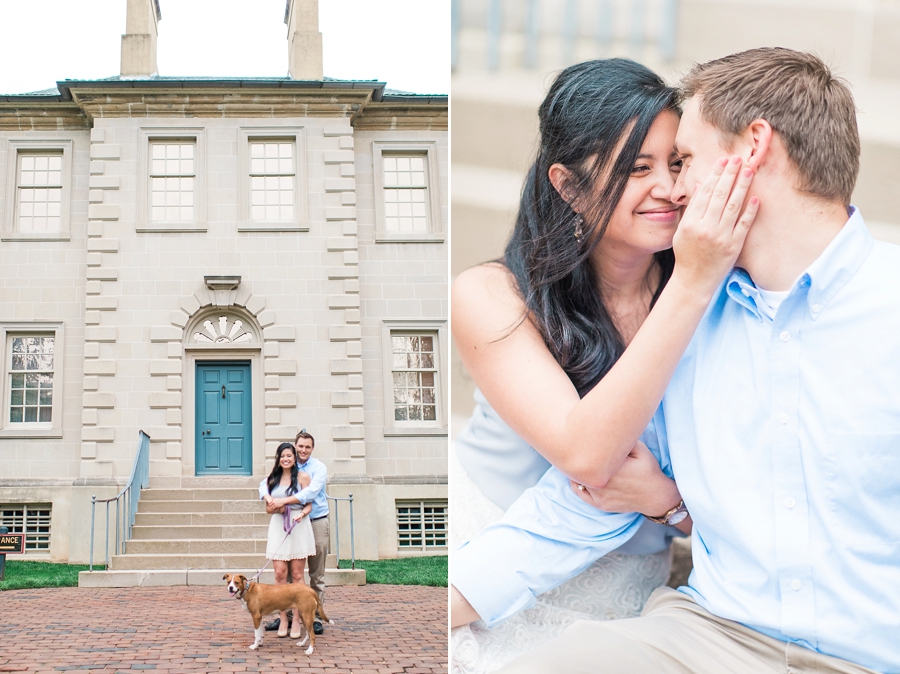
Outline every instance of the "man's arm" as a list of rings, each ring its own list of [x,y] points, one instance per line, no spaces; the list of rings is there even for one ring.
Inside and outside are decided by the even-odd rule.
[[[452,618],[453,627],[479,617],[489,628],[519,611],[534,605],[536,597],[578,574],[599,558],[626,543],[641,527],[642,519],[638,513],[604,513],[585,503],[569,489],[567,477],[551,466],[537,485],[525,491],[500,520],[484,529],[469,542],[452,553],[450,581],[459,596]]]
[[[310,476],[310,482],[309,486],[296,493],[293,497],[297,499],[297,502],[302,504],[311,503],[325,487],[327,479],[327,469],[323,463],[317,461],[314,463],[311,462],[306,471]]]

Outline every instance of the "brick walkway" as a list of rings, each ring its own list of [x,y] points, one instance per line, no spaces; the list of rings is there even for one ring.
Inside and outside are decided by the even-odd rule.
[[[326,626],[325,634],[318,637],[315,652],[309,657],[288,638],[280,640],[270,631],[257,652],[247,649],[253,641],[252,619],[241,603],[228,597],[224,582],[221,587],[185,587],[117,589],[67,588],[0,592],[0,672],[54,672],[74,670],[169,673],[174,672],[306,672],[333,674],[447,673],[447,588],[377,585],[328,587],[326,609],[336,625]]]

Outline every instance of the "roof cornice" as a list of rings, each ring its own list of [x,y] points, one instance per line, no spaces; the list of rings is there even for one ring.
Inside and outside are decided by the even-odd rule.
[[[386,91],[384,82],[330,80],[304,81],[285,78],[152,78],[113,78],[101,80],[66,80],[57,83],[58,94],[28,94],[0,96],[0,128],[90,128],[95,118],[148,117],[180,118],[185,117],[350,117],[352,125],[367,128],[447,129],[448,97],[444,95],[420,95]]]

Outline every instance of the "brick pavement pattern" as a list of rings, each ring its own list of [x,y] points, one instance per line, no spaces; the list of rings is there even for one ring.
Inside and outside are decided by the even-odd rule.
[[[116,589],[64,588],[0,592],[0,672],[54,673],[73,670],[165,674],[176,672],[261,672],[275,674],[298,671],[319,674],[424,674],[448,672],[447,588],[379,585],[328,587],[326,610],[336,625],[326,625],[325,633],[317,638],[315,653],[309,656],[289,638],[280,639],[268,632],[258,652],[247,648],[253,641],[253,621],[241,602],[229,597],[223,581],[222,587],[185,587]]]

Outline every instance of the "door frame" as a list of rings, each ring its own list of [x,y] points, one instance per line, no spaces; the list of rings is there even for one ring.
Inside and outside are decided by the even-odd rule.
[[[251,468],[253,476],[262,476],[265,470],[264,413],[264,380],[262,364],[261,345],[255,344],[241,347],[191,344],[185,346],[183,362],[182,385],[183,416],[182,423],[182,477],[197,477],[196,468],[196,374],[198,362],[250,361],[251,406],[251,435],[252,451]]]

